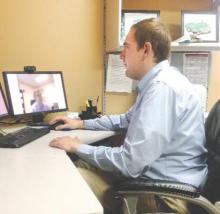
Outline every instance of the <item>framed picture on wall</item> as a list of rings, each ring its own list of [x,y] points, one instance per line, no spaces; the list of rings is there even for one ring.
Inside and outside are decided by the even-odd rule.
[[[136,23],[144,19],[153,18],[158,18],[160,15],[160,11],[156,10],[152,11],[144,10],[122,10],[121,25],[121,32],[120,41],[121,45],[123,44],[125,37],[130,29],[131,26]]]
[[[201,42],[218,42],[219,40],[219,23],[218,13],[213,11],[181,11],[182,17],[182,36],[186,39],[196,43]]]

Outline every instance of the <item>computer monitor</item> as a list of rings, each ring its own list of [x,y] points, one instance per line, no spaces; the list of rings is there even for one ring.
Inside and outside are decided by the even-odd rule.
[[[2,119],[8,116],[8,111],[5,98],[3,90],[1,86],[1,83],[0,86],[0,119]]]
[[[32,115],[34,122],[41,122],[43,118],[43,113],[64,111],[68,109],[67,104],[64,85],[63,81],[62,72],[57,71],[55,72],[33,72],[35,73],[5,71],[3,74],[9,106],[10,106],[11,114],[15,116],[24,115]]]

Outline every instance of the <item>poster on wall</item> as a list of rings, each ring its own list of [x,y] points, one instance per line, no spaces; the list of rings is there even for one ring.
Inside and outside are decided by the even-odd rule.
[[[155,11],[141,10],[122,10],[121,27],[121,36],[120,41],[121,45],[123,44],[125,37],[129,31],[131,26],[136,23],[144,19],[154,18],[158,18],[160,14],[160,11],[154,10]]]
[[[217,12],[211,11],[182,11],[182,36],[189,39],[192,42],[218,42],[219,40],[219,26],[218,21],[219,23],[219,18]]]

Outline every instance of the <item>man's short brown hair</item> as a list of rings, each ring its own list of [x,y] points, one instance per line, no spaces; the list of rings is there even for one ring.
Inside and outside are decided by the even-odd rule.
[[[166,59],[168,59],[170,53],[171,37],[169,31],[166,26],[156,19],[152,18],[153,19],[146,19],[139,22],[133,25],[132,28],[135,31],[134,35],[137,42],[138,46],[139,49],[144,47],[145,42],[150,42],[155,55],[155,59],[156,63],[158,63]]]

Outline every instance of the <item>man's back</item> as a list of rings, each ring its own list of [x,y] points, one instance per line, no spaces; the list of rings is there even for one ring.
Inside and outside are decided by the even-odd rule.
[[[162,179],[179,181],[191,184],[197,186],[204,182],[207,174],[205,141],[205,137],[202,110],[198,100],[189,81],[175,69],[171,68],[163,62],[162,69],[158,71],[154,77],[149,81],[141,93],[141,96],[143,96],[141,105],[152,105],[154,117],[150,117],[153,128],[146,127],[146,129],[150,129],[151,134],[154,133],[158,136],[153,139],[159,148],[152,147],[152,153],[156,149],[161,151],[160,156],[149,164],[146,171],[143,175],[156,179]],[[149,91],[155,95],[150,101],[146,102],[144,100],[149,100]],[[144,106],[140,106],[139,109],[144,108]],[[145,120],[150,119],[146,117]]]

